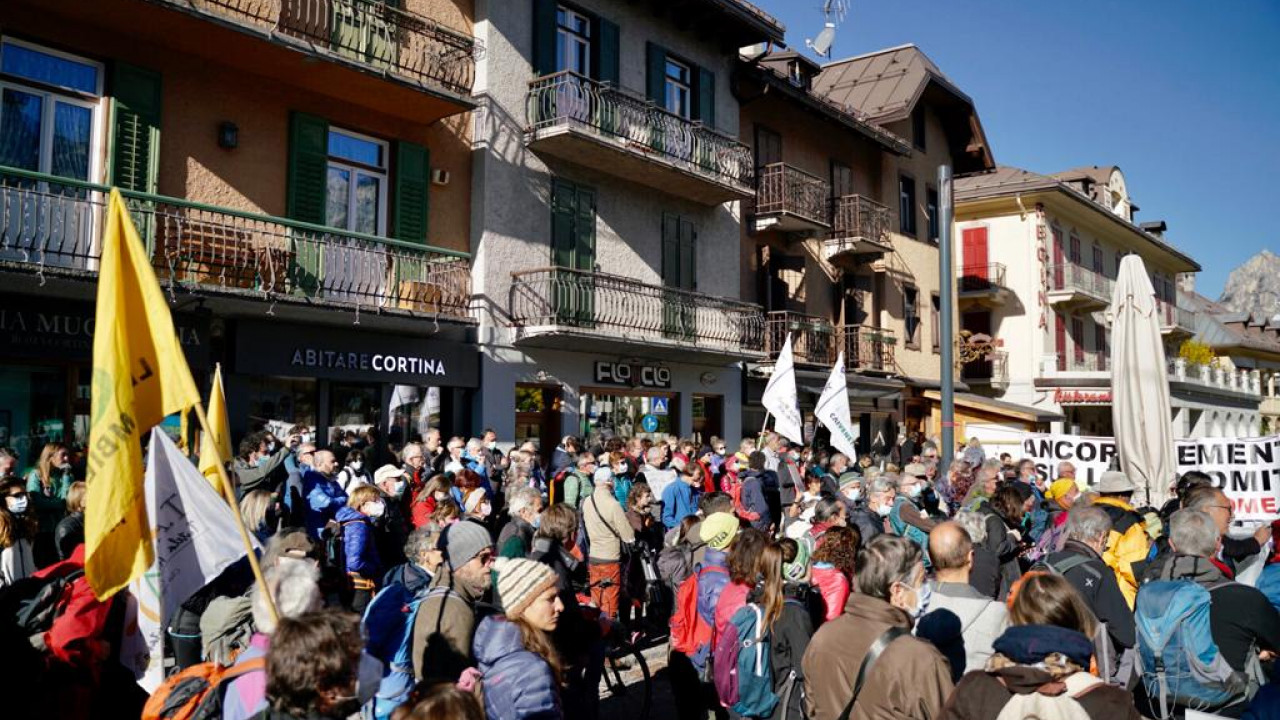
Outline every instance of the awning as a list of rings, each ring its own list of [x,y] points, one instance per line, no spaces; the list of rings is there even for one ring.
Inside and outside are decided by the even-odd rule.
[[[1029,422],[1042,423],[1063,421],[1066,417],[1059,413],[969,393],[954,393],[954,403],[958,406],[1009,417]],[[940,402],[942,397],[939,391],[928,390],[923,394],[928,399]]]
[[[850,400],[874,400],[896,398],[900,395],[905,385],[902,381],[888,378],[871,378],[863,376],[847,376],[847,387]],[[823,390],[823,385],[799,385],[798,390],[820,396]]]

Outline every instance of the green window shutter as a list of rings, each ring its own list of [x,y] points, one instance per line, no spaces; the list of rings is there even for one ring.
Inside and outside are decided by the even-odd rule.
[[[662,266],[663,284],[669,287],[677,288],[681,286],[680,269],[680,221],[678,216],[664,213],[662,221]]]
[[[666,51],[661,47],[649,41],[646,45],[646,86],[648,98],[653,101],[660,107],[666,107],[666,84],[665,80],[666,74]]]
[[[552,261],[557,267],[574,268],[574,225],[577,205],[575,188],[571,184],[558,180],[553,180],[551,204],[552,208]]]
[[[577,212],[575,224],[575,257],[577,269],[590,272],[594,270],[596,235],[596,195],[594,190],[578,186],[577,191]]]
[[[423,244],[427,244],[430,175],[429,150],[422,146],[408,142],[401,141],[396,144],[396,171],[394,195],[395,210],[394,215],[394,238]]]
[[[679,224],[679,262],[680,288],[688,290],[696,290],[696,229],[691,221],[680,219]]]
[[[535,74],[548,75],[557,71],[556,62],[557,16],[557,0],[533,0],[533,22],[532,63]]]
[[[602,18],[596,18],[596,42],[592,45],[596,55],[593,65],[596,69],[596,79],[602,82],[611,82],[616,88],[620,81],[619,40],[619,26]]]
[[[157,185],[162,97],[160,73],[154,71],[116,62],[112,77],[114,109],[110,183],[124,189],[152,193],[156,192]]]
[[[320,225],[326,224],[328,122],[324,118],[294,111],[291,116],[289,148],[286,214],[293,219]]]
[[[698,118],[705,125],[715,127],[715,72],[706,68],[698,68],[697,104]]]

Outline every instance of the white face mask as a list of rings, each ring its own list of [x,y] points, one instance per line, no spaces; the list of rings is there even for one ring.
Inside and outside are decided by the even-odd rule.
[[[379,500],[374,502],[366,503],[365,513],[368,517],[375,518],[381,517],[385,512],[385,504]]]
[[[442,491],[438,491],[434,493],[434,497],[437,501],[441,501],[447,499],[450,493]]]
[[[881,517],[887,517],[891,514],[892,508],[892,504],[884,503],[875,508],[877,514]]]
[[[482,517],[488,517],[492,511],[492,507],[490,503],[486,501],[481,503],[478,509],[478,514]]]
[[[26,511],[29,503],[29,499],[26,495],[18,497],[6,497],[6,505],[9,511],[15,514],[21,515]]]
[[[393,489],[393,494],[397,496],[402,496],[406,487],[407,483],[403,480],[399,480],[394,484]]]
[[[363,467],[363,462],[359,460],[355,460],[350,463],[350,467],[355,471],[360,471]]]
[[[845,493],[846,497],[852,502],[857,502],[861,500],[862,494],[861,488],[855,488],[850,490]]]
[[[497,442],[495,441],[491,441],[486,444],[486,448],[490,450],[496,450],[497,446]]]

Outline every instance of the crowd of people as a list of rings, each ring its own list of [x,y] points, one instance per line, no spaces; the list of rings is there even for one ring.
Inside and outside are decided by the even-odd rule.
[[[23,477],[12,454],[0,452],[0,619],[16,670],[5,677],[16,715],[101,716],[244,718],[584,719],[601,717],[600,679],[606,650],[620,642],[669,646],[665,675],[681,718],[1057,718],[1180,717],[1190,708],[1232,717],[1280,717],[1280,688],[1269,680],[1280,638],[1280,559],[1267,524],[1244,536],[1232,535],[1233,504],[1205,473],[1184,473],[1164,508],[1136,507],[1134,483],[1120,471],[1105,472],[1092,487],[1079,482],[1069,462],[1045,474],[1033,461],[991,456],[972,439],[941,472],[938,444],[914,434],[886,455],[853,458],[767,433],[731,448],[718,437],[705,444],[674,437],[565,439],[548,453],[530,443],[502,452],[496,433],[447,438],[435,430],[401,447],[385,447],[374,433],[341,433],[321,448],[305,426],[245,436],[230,467],[243,521],[260,542],[264,583],[256,583],[244,558],[184,602],[165,630],[166,680],[148,697],[116,661],[126,632],[122,596],[98,600],[83,577],[84,490],[68,448],[50,443]]]

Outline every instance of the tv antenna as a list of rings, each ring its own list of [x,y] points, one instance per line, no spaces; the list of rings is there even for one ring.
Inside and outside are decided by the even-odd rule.
[[[822,11],[824,16],[824,26],[814,39],[805,39],[805,44],[817,55],[824,58],[829,57],[838,25],[844,21],[851,0],[825,0]]]

